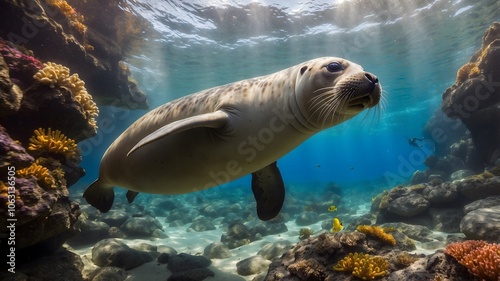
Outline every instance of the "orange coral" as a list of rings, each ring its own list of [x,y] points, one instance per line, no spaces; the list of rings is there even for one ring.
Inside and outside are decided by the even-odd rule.
[[[69,20],[71,25],[79,32],[83,34],[87,31],[87,27],[83,24],[84,18],[81,14],[77,13],[75,9],[64,0],[47,0],[48,3],[58,8],[65,17]]]
[[[358,231],[379,239],[394,246],[396,245],[396,241],[393,235],[391,234],[386,233],[381,227],[377,226],[363,225],[359,225],[357,228]]]
[[[495,243],[491,244],[484,241],[476,240],[470,240],[468,241],[452,243],[445,248],[445,253],[455,258],[457,261],[468,269],[470,273],[483,279],[484,280],[496,281],[500,280],[500,244]]]
[[[44,153],[53,153],[65,155],[67,159],[72,159],[76,157],[78,149],[75,141],[69,138],[63,134],[58,130],[52,131],[52,129],[48,127],[47,134],[44,129],[40,128],[34,131],[35,135],[30,138],[30,143],[28,147],[29,150]]]

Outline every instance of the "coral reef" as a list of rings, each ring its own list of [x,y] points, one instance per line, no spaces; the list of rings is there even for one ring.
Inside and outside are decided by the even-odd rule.
[[[86,90],[84,81],[79,78],[78,74],[74,74],[70,76],[70,72],[68,68],[61,65],[50,62],[44,64],[44,68],[38,71],[33,78],[41,83],[48,84],[53,88],[56,86],[67,88],[81,106],[86,116],[88,123],[97,131],[97,124],[95,119],[98,115],[99,111],[96,104],[92,99],[92,97]]]
[[[67,137],[58,130],[51,131],[53,130],[49,127],[46,133],[44,129],[40,128],[34,131],[34,136],[30,138],[30,142],[28,148],[28,150],[36,152],[38,154],[44,155],[45,154],[49,155],[54,154],[62,154],[65,159],[73,159],[77,156],[78,149],[75,141]]]
[[[22,177],[26,177],[33,176],[38,180],[36,181],[44,186],[46,186],[52,188],[56,188],[55,181],[54,177],[53,177],[48,169],[36,163],[33,163],[32,165],[26,168],[17,171],[17,174]]]
[[[334,270],[339,271],[346,271],[350,272],[355,276],[364,280],[372,280],[378,277],[385,276],[389,274],[389,263],[384,259],[380,257],[374,257],[367,254],[361,253],[351,253],[338,262],[333,268]]]
[[[80,14],[75,11],[75,9],[64,0],[47,0],[47,3],[56,7],[63,13],[69,21],[72,26],[79,32],[83,34],[86,32],[87,28],[88,27],[83,24],[84,19],[83,15]]]
[[[147,21],[134,14],[125,2],[118,3],[111,1],[103,2],[99,0],[72,1],[70,6],[65,0],[49,0],[17,1],[9,0],[4,3],[0,12],[0,36],[18,45],[22,45],[32,50],[41,61],[55,61],[70,68],[74,72],[78,73],[82,80],[87,81],[86,89],[93,94],[93,98],[98,104],[111,105],[134,109],[144,109],[148,107],[147,98],[128,73],[121,71],[120,63],[122,63],[125,51],[137,50],[141,45],[133,43],[140,42],[145,33],[149,28]],[[24,37],[27,23],[31,32],[29,38]],[[26,86],[32,84],[28,82]]]
[[[396,240],[393,235],[390,234],[385,232],[380,226],[360,225],[356,228],[356,229],[361,232],[368,235],[375,237],[385,242],[394,246],[396,245]]]
[[[481,47],[470,60],[468,63],[461,67],[457,74],[456,82],[443,93],[443,99],[441,107],[442,111],[449,117],[453,119],[460,119],[470,132],[471,137],[475,148],[477,150],[474,161],[469,161],[470,166],[469,169],[476,170],[480,170],[486,165],[492,165],[500,156],[500,124],[494,120],[500,120],[500,111],[496,105],[500,102],[500,72],[497,67],[500,60],[500,23],[494,22],[484,34]]]
[[[476,240],[468,240],[470,241],[458,242],[450,244],[445,248],[445,253],[455,258],[459,263],[467,268],[470,273],[483,279],[483,280],[496,281],[500,280],[500,244],[490,244],[484,241]]]

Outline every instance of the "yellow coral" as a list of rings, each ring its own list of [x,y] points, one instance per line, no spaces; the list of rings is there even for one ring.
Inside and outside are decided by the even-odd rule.
[[[72,74],[70,77],[70,72],[68,68],[61,65],[50,62],[44,64],[44,68],[40,70],[34,75],[34,79],[42,83],[51,85],[51,87],[57,86],[66,88],[71,92],[75,99],[81,106],[86,115],[86,118],[89,124],[95,129],[97,129],[97,123],[95,119],[99,115],[99,110],[91,95],[87,91],[85,87],[85,82],[79,78],[78,74]]]
[[[457,84],[463,82],[468,79],[471,78],[478,76],[480,74],[480,70],[477,65],[476,63],[468,63],[464,65],[458,70],[457,75],[456,82]]]
[[[38,163],[33,163],[32,165],[26,168],[17,171],[17,174],[22,177],[26,177],[32,175],[36,177],[38,182],[43,184],[52,188],[56,188],[55,181],[55,179],[47,168],[37,164]]]
[[[384,259],[380,257],[373,257],[367,254],[361,253],[351,253],[345,257],[336,264],[333,269],[337,271],[346,271],[350,272],[355,276],[364,280],[370,280],[387,275],[389,272],[389,263]]]
[[[85,34],[87,28],[88,27],[83,24],[84,18],[81,14],[77,13],[74,8],[70,5],[64,0],[47,0],[48,3],[58,8],[65,17],[69,20],[71,25],[79,32],[83,34]]]
[[[396,245],[396,241],[393,235],[386,233],[381,227],[377,226],[363,225],[359,225],[357,228],[358,231],[377,238],[394,246]]]
[[[52,88],[57,85],[64,85],[69,76],[69,68],[63,66],[52,62],[48,62],[43,64],[44,68],[40,70],[35,74],[33,78],[40,82],[46,84],[50,84]]]
[[[47,134],[44,129],[40,128],[34,131],[35,135],[30,138],[30,142],[28,148],[29,150],[38,152],[42,153],[44,152],[61,154],[65,155],[67,159],[72,159],[76,157],[78,148],[74,140],[69,138],[63,134],[58,130],[52,131],[52,129],[48,127]]]

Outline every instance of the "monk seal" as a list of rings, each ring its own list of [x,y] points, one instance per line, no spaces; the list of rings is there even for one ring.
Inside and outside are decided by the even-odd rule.
[[[127,197],[131,203],[138,192],[162,194],[183,194],[216,186],[252,173],[252,188],[257,204],[257,215],[262,220],[270,220],[278,214],[284,201],[285,189],[276,161],[316,133],[349,119],[365,109],[373,107],[379,103],[381,96],[381,86],[376,76],[363,70],[361,66],[345,59],[333,57],[324,57],[314,59],[269,75],[240,81],[198,92],[169,102],[147,113],[130,126],[110,146],[101,159],[98,179],[87,188],[83,195],[87,202],[105,213],[111,208],[114,198],[113,186],[128,188]]]

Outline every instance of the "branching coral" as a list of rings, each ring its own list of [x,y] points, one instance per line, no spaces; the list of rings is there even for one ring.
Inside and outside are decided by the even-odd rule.
[[[370,280],[387,275],[389,272],[389,263],[384,259],[380,257],[374,257],[367,254],[361,253],[351,253],[345,257],[336,264],[333,269],[337,271],[346,271],[350,272],[355,276],[364,280]]]
[[[40,128],[34,131],[35,135],[30,138],[29,143],[28,149],[39,153],[51,153],[60,154],[64,155],[67,159],[73,159],[76,157],[78,149],[75,141],[69,138],[63,134],[58,130],[52,131],[52,129],[48,127],[47,134],[44,129]]]
[[[33,163],[32,165],[26,168],[17,171],[17,174],[22,177],[34,176],[36,177],[38,182],[45,186],[51,187],[52,188],[56,188],[55,181],[55,179],[47,168],[40,165],[36,163]]]
[[[44,68],[38,71],[34,76],[34,78],[41,83],[49,84],[53,87],[57,86],[66,88],[71,92],[75,99],[81,106],[86,115],[88,123],[95,129],[97,129],[97,123],[95,119],[98,116],[99,112],[98,108],[91,96],[87,91],[85,87],[85,82],[79,78],[78,74],[72,74],[71,76],[69,68],[50,62],[44,64]]]
[[[359,225],[357,228],[358,231],[379,239],[394,246],[396,245],[396,241],[393,235],[385,232],[381,227],[377,226],[363,225]]]
[[[497,243],[490,244],[484,241],[476,240],[470,240],[468,241],[452,243],[445,248],[445,253],[455,258],[458,262],[466,267],[470,273],[483,279],[484,280],[496,281],[500,280],[500,244],[495,244]]]

